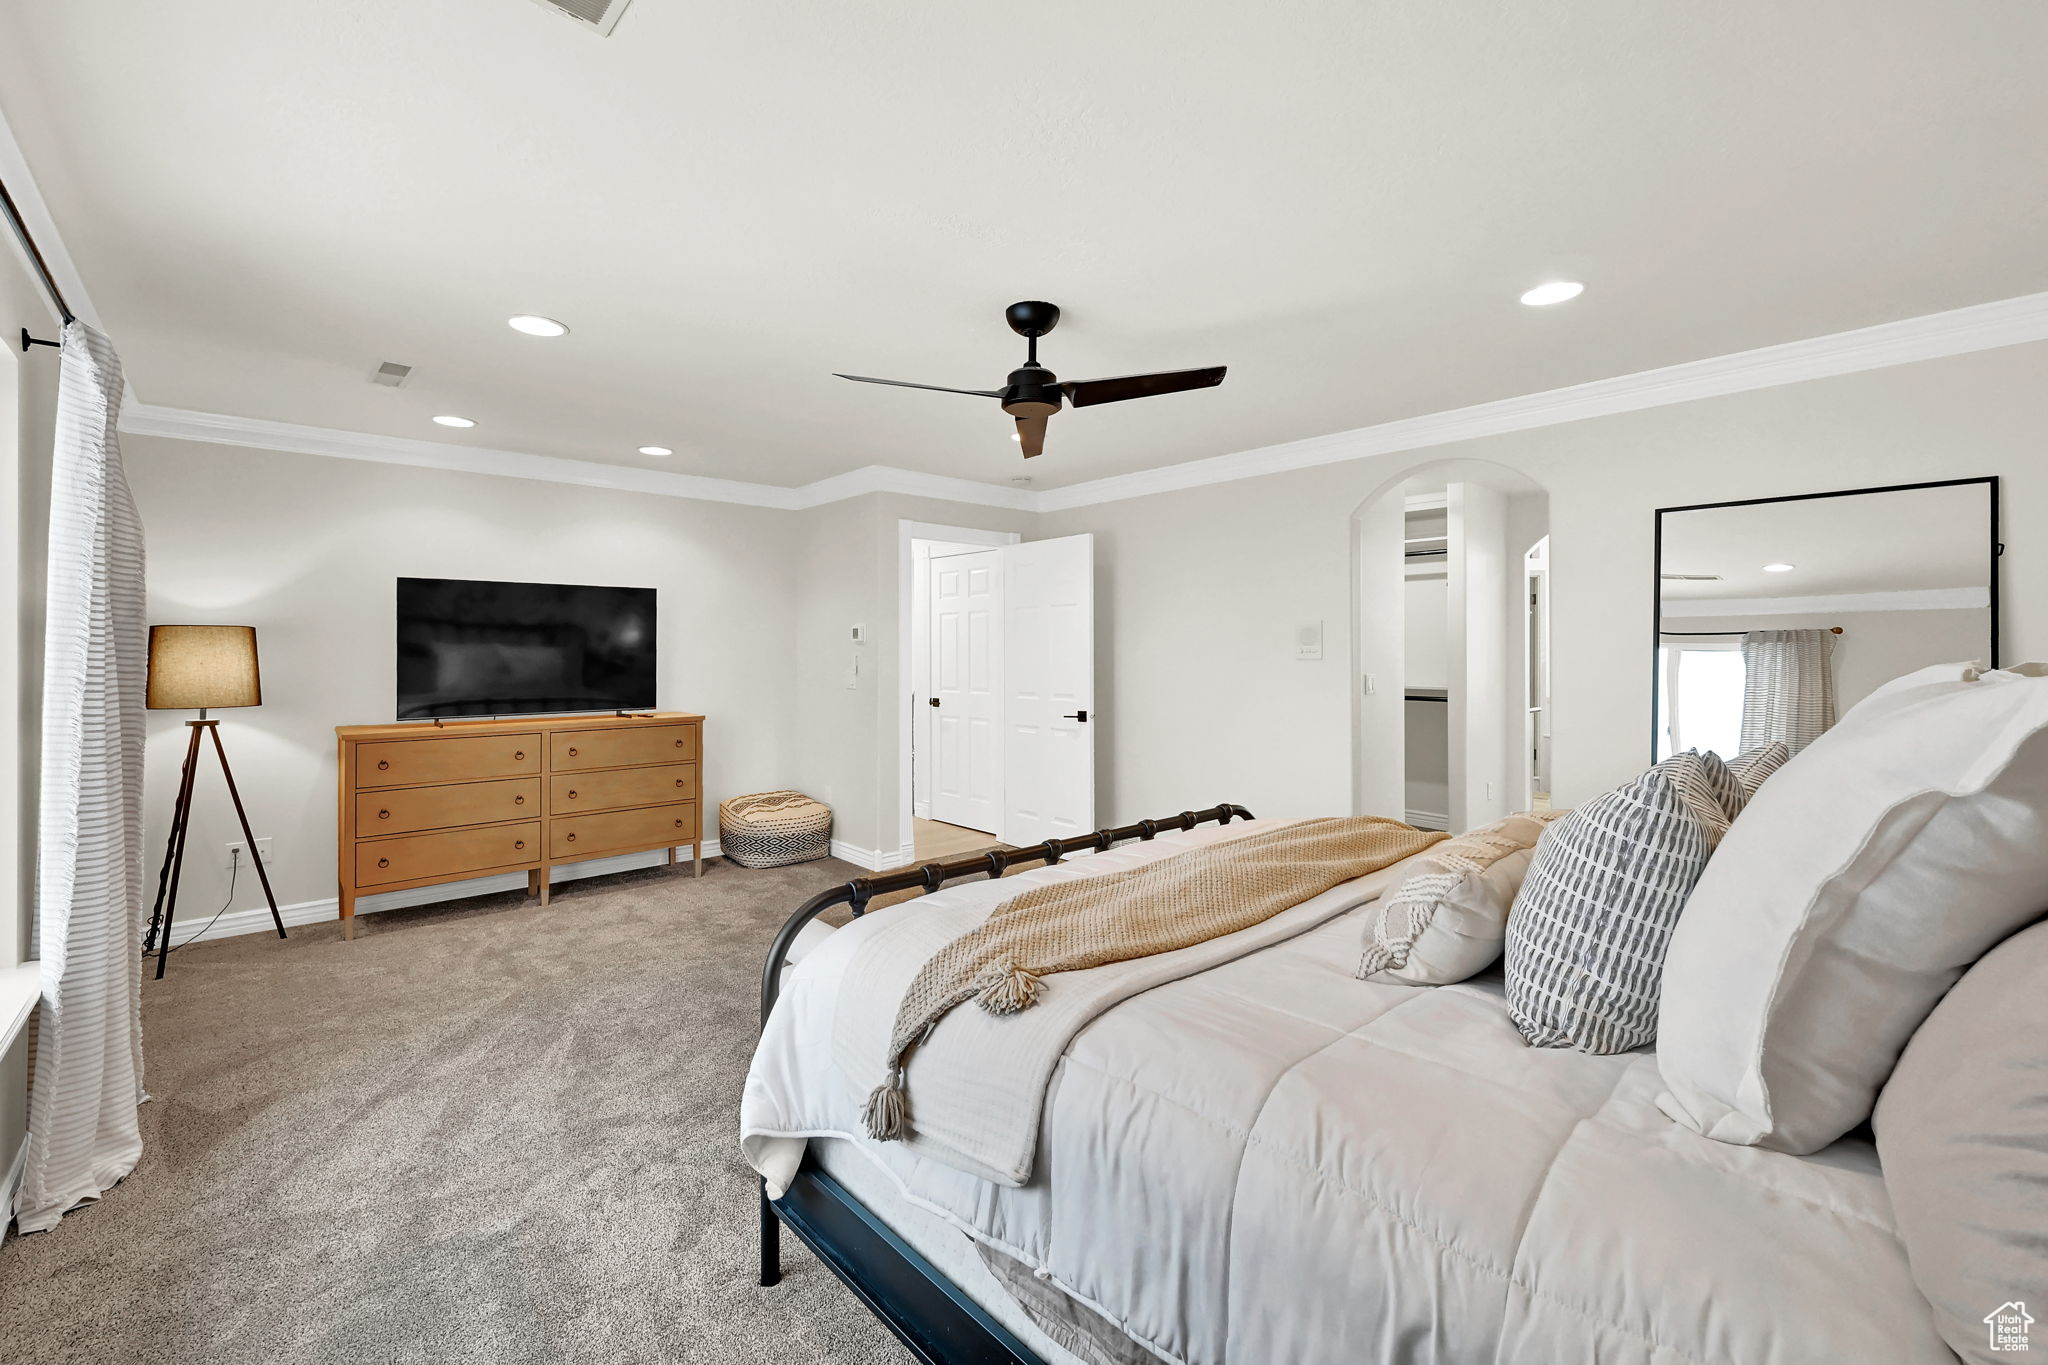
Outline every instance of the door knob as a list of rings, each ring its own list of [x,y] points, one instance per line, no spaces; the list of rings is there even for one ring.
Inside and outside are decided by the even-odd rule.
[[[1065,714],[1062,718],[1073,719],[1085,724],[1088,720],[1088,712],[1085,710],[1081,710],[1076,713]]]
[[[933,697],[928,700],[929,707],[938,708],[942,704],[940,698]]]

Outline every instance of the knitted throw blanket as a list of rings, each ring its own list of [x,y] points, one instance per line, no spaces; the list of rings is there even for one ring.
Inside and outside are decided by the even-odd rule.
[[[961,936],[924,963],[902,1000],[889,1044],[890,1077],[868,1097],[862,1117],[870,1136],[887,1142],[908,1136],[910,1120],[904,1065],[908,1053],[955,1007],[974,997],[989,1014],[1010,1015],[1033,1005],[1050,974],[1096,967],[1189,947],[1253,926],[1345,882],[1381,869],[1448,837],[1379,817],[1311,819],[1268,832],[1180,854],[1123,872],[1036,887],[997,907],[981,926]]]

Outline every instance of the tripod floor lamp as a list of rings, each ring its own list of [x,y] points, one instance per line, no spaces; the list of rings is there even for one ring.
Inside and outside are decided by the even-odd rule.
[[[171,829],[143,953],[158,950],[155,977],[163,978],[167,961],[203,738],[209,736],[280,939],[287,935],[219,735],[219,720],[207,719],[207,710],[260,705],[262,701],[255,628],[246,626],[164,625],[151,627],[146,705],[149,709],[198,710],[199,718],[187,722],[190,732]]]

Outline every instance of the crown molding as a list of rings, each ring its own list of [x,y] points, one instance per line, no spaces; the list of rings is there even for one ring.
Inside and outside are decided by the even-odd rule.
[[[814,507],[870,493],[889,493],[1030,512],[1037,512],[1040,495],[1028,489],[987,484],[972,480],[914,471],[888,466],[873,465],[806,484],[795,490],[799,507]]]
[[[1294,442],[1070,485],[1040,493],[1036,507],[1040,512],[1063,510],[1388,454],[2048,339],[2048,291],[1410,418]]]
[[[889,493],[1024,512],[1052,512],[1229,482],[2048,339],[2048,292],[2044,292],[1301,440],[1039,491],[872,464],[794,488],[410,438],[393,437],[129,402],[122,411],[121,430],[147,435],[801,511],[872,493]]]
[[[884,466],[871,466],[795,488],[450,443],[379,435],[131,402],[123,407],[119,427],[126,433],[337,458],[524,479],[785,510],[802,510],[873,493],[894,493],[1019,510],[1034,510],[1033,493]]]

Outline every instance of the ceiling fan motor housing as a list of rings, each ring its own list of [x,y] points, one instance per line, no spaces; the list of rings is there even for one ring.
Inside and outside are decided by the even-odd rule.
[[[1002,395],[1002,409],[1014,417],[1045,417],[1060,411],[1065,397],[1057,385],[1057,375],[1042,366],[1028,365],[1010,373],[1007,386]]]

